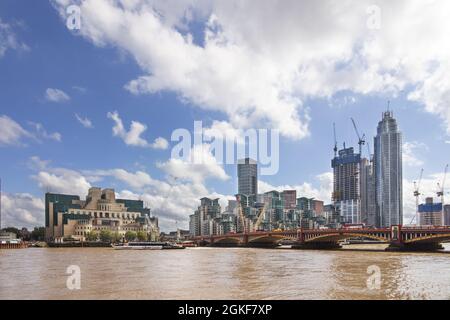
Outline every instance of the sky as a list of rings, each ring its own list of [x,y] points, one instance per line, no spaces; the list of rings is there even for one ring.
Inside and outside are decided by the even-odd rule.
[[[177,143],[171,139],[176,129],[184,129],[194,134],[194,121],[201,121],[205,132],[220,132],[226,136],[239,137],[243,130],[266,129],[279,133],[279,168],[276,174],[259,176],[259,191],[296,189],[299,196],[315,197],[329,203],[332,189],[331,160],[334,146],[333,127],[335,122],[338,144],[357,147],[357,137],[350,119],[354,118],[360,132],[365,134],[372,149],[377,124],[389,101],[403,135],[403,177],[405,222],[414,215],[413,183],[423,167],[422,196],[434,196],[450,154],[450,53],[449,1],[305,1],[253,1],[53,0],[49,1],[3,0],[0,4],[0,176],[2,180],[2,226],[32,227],[44,224],[44,193],[48,191],[85,196],[89,187],[114,187],[118,197],[142,199],[159,218],[162,231],[188,227],[188,219],[204,196],[219,197],[223,206],[237,191],[236,163],[222,164],[214,158],[209,141],[191,147],[190,155],[200,154],[204,161],[200,164],[187,159],[174,158],[172,152]],[[79,8],[79,16],[69,9],[71,4]]]

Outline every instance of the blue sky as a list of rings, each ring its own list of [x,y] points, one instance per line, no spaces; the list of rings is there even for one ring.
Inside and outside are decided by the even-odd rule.
[[[205,127],[213,126],[213,121],[222,121],[234,128],[280,128],[280,168],[277,175],[261,177],[260,190],[288,187],[297,189],[299,193],[328,200],[331,193],[330,166],[333,145],[332,122],[336,123],[338,142],[358,146],[350,117],[356,120],[360,131],[369,136],[372,147],[377,123],[389,100],[402,132],[405,145],[404,152],[405,204],[409,210],[414,200],[408,195],[421,167],[425,169],[424,189],[431,195],[449,157],[448,130],[448,84],[438,80],[447,67],[444,58],[448,47],[431,47],[429,53],[402,56],[416,40],[407,38],[391,52],[384,45],[401,31],[395,28],[410,17],[399,17],[396,23],[387,14],[386,23],[390,27],[367,35],[368,31],[349,35],[349,26],[367,18],[358,4],[352,7],[349,25],[328,26],[334,31],[325,35],[320,29],[326,27],[327,19],[317,16],[317,26],[295,21],[288,13],[298,4],[287,2],[283,5],[284,22],[279,22],[274,15],[259,33],[255,33],[264,16],[270,15],[272,2],[253,11],[250,3],[242,4],[241,12],[248,14],[248,25],[240,25],[227,6],[214,3],[138,2],[137,8],[117,1],[73,1],[82,8],[82,29],[73,32],[65,26],[65,9],[70,1],[45,1],[3,0],[0,4],[0,116],[3,120],[0,130],[0,175],[3,182],[4,224],[32,226],[43,223],[43,195],[45,190],[83,194],[88,186],[114,187],[120,195],[144,199],[160,218],[163,229],[173,228],[176,222],[186,228],[188,216],[198,204],[196,200],[205,195],[228,197],[236,192],[236,165],[222,166],[212,163],[201,169],[171,162],[171,133],[178,128],[193,129],[194,120],[202,120]],[[132,19],[122,21],[118,32],[106,10],[137,15]],[[132,121],[148,127],[139,137],[146,143],[128,140]],[[112,134],[115,122],[106,115],[116,110],[124,126],[121,134]],[[135,91],[126,85],[142,76],[153,76],[153,83],[144,83]],[[147,30],[146,14],[156,12],[157,30]],[[308,28],[328,45],[322,47],[308,36]],[[151,146],[157,137],[169,141],[167,148]],[[296,58],[289,49],[296,40],[302,46]],[[378,56],[357,47],[373,48],[374,43],[382,53]],[[326,0],[317,5],[325,12],[333,5]],[[91,127],[84,127],[76,115],[91,122]],[[388,11],[388,2],[380,2],[382,13]],[[143,34],[130,38],[130,30],[138,30]],[[313,3],[304,0],[302,9],[313,7]],[[286,36],[293,24],[298,31]],[[441,35],[432,34],[433,40],[439,41]],[[194,38],[192,43],[186,40],[189,34]],[[46,92],[57,92],[53,99]],[[443,33],[449,27],[446,23],[441,29]]]

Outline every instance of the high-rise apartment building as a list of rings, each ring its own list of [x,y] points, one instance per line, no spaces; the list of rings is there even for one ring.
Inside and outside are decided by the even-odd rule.
[[[360,155],[355,153],[353,148],[351,147],[339,150],[338,154],[332,161],[333,174],[334,178],[333,191],[333,199],[336,212],[340,217],[342,223],[348,223],[352,224],[361,223],[360,206]]]
[[[375,179],[373,168],[373,163],[364,157],[362,160],[361,158],[360,173],[360,184],[361,216],[361,222],[368,226],[375,226],[379,223],[377,222],[376,205]]]
[[[238,161],[237,169],[238,179],[238,194],[247,195],[247,196],[251,195],[255,197],[255,200],[258,193],[257,165],[256,161],[249,158],[245,158]]]
[[[402,135],[395,120],[391,111],[387,111],[383,113],[382,120],[378,123],[377,134],[374,140],[375,149],[374,160],[375,183],[376,191],[376,206],[378,222],[378,227],[389,227],[392,225],[398,225],[403,223],[402,180]]]

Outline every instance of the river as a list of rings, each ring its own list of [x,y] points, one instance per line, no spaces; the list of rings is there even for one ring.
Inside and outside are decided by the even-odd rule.
[[[237,248],[210,248],[206,247],[181,250],[119,251],[108,248],[35,248],[12,250],[0,250],[0,299],[450,299],[450,254],[436,253],[417,253],[361,252],[347,250],[331,251]],[[68,290],[66,283],[68,278],[67,269],[71,265],[80,266],[80,290]],[[373,277],[368,288],[367,282],[373,270],[379,270],[381,283],[374,286]]]

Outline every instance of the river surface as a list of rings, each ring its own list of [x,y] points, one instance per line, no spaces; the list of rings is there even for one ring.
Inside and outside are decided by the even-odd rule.
[[[343,249],[339,251],[326,251],[238,248],[191,248],[183,250],[121,251],[106,248],[30,248],[14,250],[0,250],[0,299],[450,299],[450,254],[436,253],[414,253],[360,252]],[[80,290],[67,289],[67,268],[72,264],[80,267]],[[371,273],[379,267],[380,277]]]

